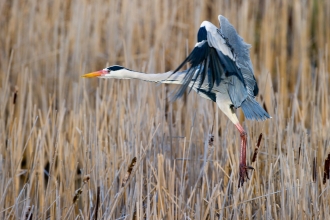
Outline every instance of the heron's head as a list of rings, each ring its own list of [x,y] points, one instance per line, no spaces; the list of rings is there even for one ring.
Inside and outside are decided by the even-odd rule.
[[[120,72],[120,71],[125,69],[127,68],[118,65],[114,65],[109,67],[108,67],[98,71],[89,73],[82,75],[82,77],[89,78],[95,77],[102,78],[116,78],[118,72],[119,74]]]

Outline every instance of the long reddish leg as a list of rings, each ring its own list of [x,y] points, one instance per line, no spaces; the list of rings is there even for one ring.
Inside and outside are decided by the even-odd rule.
[[[248,169],[254,169],[253,167],[249,166],[246,165],[246,148],[247,138],[247,134],[243,128],[238,122],[236,125],[235,123],[236,128],[239,130],[241,139],[241,150],[240,155],[239,174],[239,180],[238,187],[243,186],[244,183],[246,179],[249,179],[248,174]]]

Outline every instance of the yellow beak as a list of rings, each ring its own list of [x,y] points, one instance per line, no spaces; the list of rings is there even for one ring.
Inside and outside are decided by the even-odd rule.
[[[98,77],[102,75],[103,71],[101,70],[99,71],[93,72],[82,75],[81,77],[87,78]]]

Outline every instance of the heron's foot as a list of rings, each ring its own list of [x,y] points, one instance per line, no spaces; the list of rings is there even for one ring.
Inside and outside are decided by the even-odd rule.
[[[249,180],[248,171],[249,169],[254,170],[254,168],[250,166],[248,166],[244,163],[240,163],[239,170],[239,182],[238,186],[240,189],[241,185],[243,187],[244,182],[248,180]]]

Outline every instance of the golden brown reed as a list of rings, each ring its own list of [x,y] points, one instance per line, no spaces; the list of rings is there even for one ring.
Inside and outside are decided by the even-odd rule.
[[[324,162],[329,152],[329,77],[330,1],[263,1],[259,0],[243,1],[159,1],[123,0],[119,1],[89,0],[73,1],[1,0],[0,5],[0,194],[0,219],[58,219],[95,218],[114,219],[118,218],[177,219],[272,219],[329,219],[329,182],[322,184]],[[239,136],[234,127],[215,105],[193,93],[173,103],[169,103],[167,99],[174,86],[155,85],[146,82],[118,80],[87,80],[79,77],[84,73],[100,69],[109,64],[120,64],[132,69],[149,72],[163,72],[175,68],[195,44],[198,27],[204,19],[217,24],[217,14],[226,16],[245,40],[252,45],[251,56],[260,89],[259,100],[274,118],[265,122],[244,122],[248,135],[248,165],[251,160],[259,134],[264,133],[250,180],[241,189],[237,188],[239,145]],[[127,183],[121,188],[120,182],[124,177],[129,163],[136,156],[137,162]],[[72,206],[75,190],[81,186],[85,175],[91,175],[76,203]],[[214,134],[213,146],[207,144],[211,126]],[[239,110],[240,120],[245,119]]]

